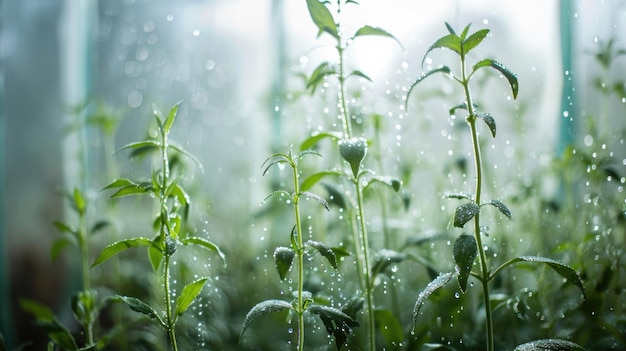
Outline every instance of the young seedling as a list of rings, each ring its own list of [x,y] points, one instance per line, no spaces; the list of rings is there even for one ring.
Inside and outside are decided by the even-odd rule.
[[[456,264],[455,271],[441,274],[429,284],[419,295],[414,308],[414,327],[419,316],[419,310],[434,291],[443,286],[456,275],[460,289],[464,294],[467,290],[468,280],[471,275],[481,283],[486,321],[486,350],[494,351],[494,329],[489,284],[502,269],[519,262],[544,263],[579,288],[585,297],[585,290],[578,274],[570,267],[552,259],[533,256],[523,256],[514,258],[492,270],[489,266],[482,239],[483,231],[480,220],[482,209],[487,205],[493,206],[504,216],[511,218],[511,212],[504,203],[497,199],[482,201],[483,166],[477,128],[477,120],[484,121],[492,137],[496,137],[496,121],[490,114],[479,111],[473,101],[470,88],[470,81],[478,71],[484,68],[493,68],[508,80],[514,98],[518,97],[518,78],[502,64],[492,59],[484,59],[477,62],[468,70],[467,55],[487,37],[489,30],[483,29],[469,34],[470,25],[466,26],[460,34],[456,33],[450,25],[446,23],[448,34],[436,40],[428,49],[422,60],[422,67],[430,51],[439,48],[446,48],[457,54],[460,60],[460,74],[455,74],[449,66],[440,66],[425,73],[412,84],[407,93],[406,107],[408,108],[408,99],[413,89],[426,78],[437,73],[445,74],[461,85],[464,94],[462,103],[452,108],[449,113],[453,115],[456,110],[467,110],[466,120],[469,127],[475,170],[475,191],[473,195],[461,194],[452,194],[447,197],[465,201],[455,211],[453,217],[453,227],[462,228],[473,219],[473,235],[464,233],[458,236],[453,247],[453,257]],[[518,346],[519,350],[537,350],[541,347],[572,349],[572,343],[557,339],[548,339]],[[476,273],[473,268],[477,256],[480,270]]]
[[[175,104],[165,117],[157,108],[153,108],[158,130],[157,138],[130,143],[119,150],[131,149],[134,154],[152,151],[157,151],[161,169],[152,170],[150,180],[134,180],[122,178],[114,180],[103,189],[115,189],[112,198],[136,195],[148,196],[156,199],[159,210],[155,222],[156,236],[152,239],[145,237],[139,237],[122,240],[105,247],[90,266],[98,266],[117,254],[133,247],[147,247],[150,262],[155,271],[161,270],[161,277],[163,281],[163,291],[165,302],[164,313],[160,313],[146,302],[134,297],[116,295],[115,299],[126,304],[133,310],[144,314],[155,320],[167,332],[172,350],[178,351],[175,329],[178,320],[192,304],[210,277],[202,277],[186,285],[180,293],[173,304],[170,272],[173,256],[179,247],[188,245],[197,246],[217,254],[224,260],[224,255],[216,245],[204,238],[187,234],[183,229],[188,216],[191,199],[182,186],[183,175],[176,175],[171,171],[170,152],[186,156],[197,164],[202,169],[200,162],[191,154],[181,147],[171,142],[168,138],[178,112],[179,104]]]
[[[368,341],[370,350],[376,350],[375,309],[373,298],[374,274],[380,271],[374,272],[370,252],[367,230],[363,196],[364,192],[370,185],[378,182],[388,185],[398,192],[401,184],[397,179],[390,177],[377,176],[372,170],[362,168],[362,163],[367,153],[368,141],[365,137],[355,137],[353,133],[351,117],[346,99],[346,81],[351,77],[359,77],[371,82],[371,78],[361,71],[357,70],[346,72],[344,54],[347,48],[358,38],[366,36],[381,36],[397,40],[394,36],[381,28],[365,25],[356,30],[352,36],[347,38],[343,35],[341,25],[330,12],[328,6],[333,6],[328,2],[321,2],[317,0],[306,0],[310,16],[319,30],[318,36],[325,32],[335,39],[338,59],[338,63],[334,64],[324,61],[317,66],[307,81],[307,88],[314,92],[319,84],[323,82],[327,77],[336,77],[338,81],[339,111],[339,117],[342,123],[342,132],[333,132],[317,133],[303,143],[302,148],[308,147],[325,138],[331,138],[338,141],[338,146],[341,157],[348,163],[350,170],[345,172],[335,171],[322,172],[313,176],[312,184],[326,176],[333,175],[345,176],[354,186],[357,202],[353,201],[356,213],[350,212],[350,218],[355,214],[357,224],[352,226],[357,255],[357,270],[362,290],[363,288],[367,309],[367,325]],[[337,19],[345,5],[359,3],[351,0],[337,0],[336,5]]]
[[[304,259],[307,248],[316,250],[337,270],[337,260],[335,254],[331,248],[321,242],[312,240],[304,241],[300,208],[300,201],[303,197],[316,200],[328,210],[329,206],[327,202],[323,197],[305,190],[300,182],[298,165],[302,158],[307,155],[322,156],[318,153],[308,150],[294,156],[291,151],[286,154],[281,153],[273,155],[264,162],[264,176],[275,165],[287,165],[292,169],[294,192],[290,193],[284,190],[275,191],[267,197],[278,196],[289,199],[288,203],[292,204],[294,209],[295,223],[290,235],[291,247],[277,247],[274,252],[276,267],[281,280],[285,280],[296,258],[297,283],[296,295],[294,301],[274,300],[266,300],[254,306],[246,316],[241,333],[241,337],[255,319],[263,315],[284,310],[289,310],[297,315],[298,321],[298,331],[297,350],[304,350],[305,326],[305,311],[319,316],[325,326],[328,333],[334,336],[337,347],[339,350],[346,341],[346,334],[350,333],[352,329],[360,324],[354,320],[355,311],[348,305],[341,310],[336,308],[315,303],[313,296],[310,292],[304,291]]]

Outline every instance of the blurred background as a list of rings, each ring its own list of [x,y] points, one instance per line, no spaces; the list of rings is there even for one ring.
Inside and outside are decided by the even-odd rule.
[[[26,296],[57,308],[76,287],[77,273],[71,253],[51,262],[50,247],[58,233],[50,223],[69,215],[59,189],[81,186],[95,203],[107,201],[100,191],[112,178],[136,172],[123,155],[111,156],[120,146],[143,137],[152,118],[152,104],[165,111],[181,100],[180,114],[172,137],[198,157],[206,169],[189,177],[202,198],[197,211],[204,230],[217,243],[235,252],[234,237],[260,246],[261,220],[253,219],[272,182],[262,177],[260,165],[271,152],[283,151],[325,125],[315,116],[329,113],[321,100],[307,96],[303,77],[324,60],[335,60],[329,36],[318,37],[303,0],[66,0],[1,0],[0,47],[0,329],[11,346],[33,338],[32,321],[18,308],[17,299]],[[621,200],[626,166],[624,135],[610,133],[626,126],[624,84],[626,77],[626,56],[603,68],[596,55],[610,42],[615,52],[626,47],[626,1],[571,1],[363,0],[342,14],[346,33],[366,24],[384,28],[401,42],[375,37],[361,39],[346,53],[349,65],[366,73],[374,82],[360,81],[362,104],[357,106],[364,114],[375,112],[387,118],[388,169],[399,174],[404,170],[427,169],[440,160],[468,155],[455,147],[466,141],[449,138],[451,127],[447,112],[453,85],[441,77],[430,80],[411,96],[408,113],[402,108],[408,87],[423,71],[421,60],[431,42],[446,33],[445,21],[459,31],[470,22],[473,30],[489,28],[491,33],[475,56],[496,58],[519,76],[520,97],[513,102],[506,84],[495,79],[484,82],[475,94],[490,102],[489,109],[498,122],[498,138],[485,144],[497,177],[493,180],[504,197],[516,195],[518,182],[534,187],[544,201],[558,201],[562,189],[556,173],[533,179],[533,173],[560,157],[568,146],[597,147],[611,151],[612,168],[623,186],[611,188]],[[422,185],[406,218],[425,218],[426,211],[419,197],[435,199],[439,190]],[[448,59],[447,51],[434,50],[425,64],[434,67]],[[90,116],[106,116],[109,123],[84,128]],[[614,82],[623,89],[607,99],[601,88]],[[132,225],[134,213],[120,230],[141,235]],[[591,130],[605,131],[602,144]],[[424,184],[418,175],[405,185]]]

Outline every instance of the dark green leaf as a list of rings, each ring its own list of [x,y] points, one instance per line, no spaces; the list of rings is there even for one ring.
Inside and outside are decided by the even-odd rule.
[[[202,247],[207,249],[218,254],[223,261],[226,267],[226,257],[225,255],[218,246],[210,241],[200,237],[194,236],[188,236],[181,241],[183,245],[194,245]]]
[[[54,343],[67,350],[74,350],[78,349],[76,342],[69,330],[57,320],[50,308],[36,301],[28,299],[20,299],[19,302],[22,309],[28,313],[34,316],[36,320],[34,324],[43,330]]]
[[[295,255],[295,251],[289,248],[280,246],[276,248],[274,252],[274,257],[277,271],[279,274],[281,280],[284,280],[292,265]]]
[[[325,258],[326,258],[333,268],[336,270],[338,269],[337,264],[337,260],[335,254],[335,253],[331,248],[324,244],[320,242],[311,240],[309,240],[303,245],[311,247],[315,249]]]
[[[491,67],[495,69],[501,73],[508,81],[512,90],[513,96],[516,100],[518,93],[518,87],[519,89],[518,83],[517,76],[509,70],[502,64],[494,60],[490,59],[485,59],[480,61],[473,66],[473,72],[482,67]]]
[[[505,267],[512,264],[520,262],[543,263],[547,265],[564,278],[579,288],[583,294],[583,298],[586,298],[586,290],[578,273],[572,268],[564,264],[552,259],[542,257],[534,256],[521,256],[505,262],[501,267],[496,270],[496,272]]]
[[[349,315],[338,309],[331,307],[313,304],[308,308],[311,312],[318,315],[322,321],[328,334],[334,336],[337,349],[340,350],[347,338],[347,334],[351,333],[352,328],[359,326],[359,323]]]
[[[327,201],[322,197],[319,195],[306,191],[305,191],[301,193],[301,194],[307,197],[312,198],[317,201],[325,207],[327,211],[329,210],[329,206]]]
[[[445,25],[450,35],[451,34],[456,34],[454,30],[451,25],[447,22],[445,22]]]
[[[470,35],[467,39],[463,40],[462,45],[461,44],[463,54],[466,55],[481,42],[488,35],[489,31],[488,29],[484,29],[476,32]]]
[[[353,35],[353,39],[358,37],[361,36],[373,35],[377,36],[381,36],[390,38],[394,40],[402,47],[402,45],[397,38],[385,30],[377,27],[373,27],[368,25],[365,25],[357,30],[355,34]]]
[[[492,200],[489,202],[485,204],[491,205],[495,207],[504,215],[510,219],[511,219],[512,215],[511,212],[506,205],[499,200]]]
[[[392,250],[386,249],[381,249],[378,253],[375,259],[374,263],[372,267],[372,277],[374,277],[380,273],[384,272],[387,268],[394,264],[402,262],[407,256],[403,253]]]
[[[442,273],[436,278],[428,284],[426,288],[419,294],[413,310],[413,330],[417,323],[417,319],[419,315],[419,311],[424,304],[431,295],[438,289],[442,287],[450,281],[454,273],[450,272],[446,273]]]
[[[368,187],[372,184],[377,183],[381,183],[386,185],[392,188],[395,192],[399,192],[401,187],[401,182],[399,179],[389,176],[375,176],[370,179],[370,180],[366,186],[363,190],[365,192]]]
[[[440,38],[432,44],[426,52],[422,60],[421,65],[423,69],[424,63],[426,59],[428,54],[433,50],[439,48],[447,48],[455,52],[461,56],[462,51],[461,46],[461,39],[455,34],[449,34]]]
[[[59,231],[69,233],[75,235],[77,235],[77,233],[76,229],[63,222],[59,221],[54,221],[53,224]]]
[[[127,149],[154,148],[158,148],[161,146],[160,142],[153,140],[145,140],[143,141],[135,142],[127,144],[116,151],[116,153],[123,150]]]
[[[405,110],[408,111],[408,103],[409,97],[411,93],[415,86],[428,77],[436,73],[440,73],[449,74],[451,73],[451,69],[447,66],[441,66],[437,68],[429,71],[423,74],[414,81],[409,88],[407,92],[405,103]]]
[[[480,206],[473,202],[469,202],[460,206],[455,210],[454,219],[453,223],[456,228],[462,228],[465,224],[476,216],[480,211]]]
[[[149,305],[143,301],[137,298],[119,295],[116,297],[122,302],[129,306],[132,310],[146,315],[151,318],[158,320],[161,325],[165,328],[167,328],[167,324],[163,321],[157,312]]]
[[[142,246],[159,248],[149,239],[144,237],[140,237],[136,238],[132,238],[119,241],[112,244],[108,246],[103,249],[95,260],[90,267],[94,267],[104,262],[113,256],[127,249],[134,247],[138,247]]]
[[[319,30],[318,37],[322,32],[326,32],[333,36],[335,39],[339,40],[339,36],[336,24],[330,12],[327,7],[318,0],[307,0],[307,5],[309,13],[313,21]]]
[[[466,293],[468,278],[471,272],[474,261],[478,253],[476,242],[474,236],[466,234],[462,234],[455,241],[453,249],[453,256],[456,263],[456,268],[458,276],[458,281],[460,289],[463,293]]]
[[[496,133],[496,124],[494,119],[490,114],[486,113],[480,113],[476,114],[476,116],[485,122],[490,130],[491,134],[495,139]]]
[[[569,341],[558,339],[543,339],[541,340],[534,341],[520,345],[515,348],[515,351],[578,351],[576,350],[584,351],[585,349],[579,345],[575,343]]]
[[[348,203],[343,192],[338,189],[334,184],[330,184],[325,182],[320,183],[325,189],[328,193],[328,201],[330,205],[334,205],[342,209],[346,209]]]
[[[391,311],[386,309],[382,310],[378,309],[375,312],[375,321],[378,327],[379,332],[382,334],[386,345],[398,345],[402,344],[404,340],[404,336],[403,329],[395,314]]]
[[[193,282],[186,285],[181,292],[176,301],[176,305],[175,312],[176,316],[181,316],[188,308],[190,306],[201,291],[208,278],[207,277],[198,279]]]
[[[305,150],[314,147],[317,143],[319,141],[326,138],[329,138],[337,140],[342,138],[342,132],[324,132],[316,131],[311,133],[310,137],[305,140],[300,146],[300,150]]]
[[[262,316],[271,313],[294,308],[291,304],[285,301],[279,300],[266,300],[254,306],[247,314],[244,321],[240,335],[240,338],[253,321]]]
[[[91,234],[94,234],[102,230],[112,224],[110,223],[112,222],[105,220],[100,220],[93,224],[90,231]]]

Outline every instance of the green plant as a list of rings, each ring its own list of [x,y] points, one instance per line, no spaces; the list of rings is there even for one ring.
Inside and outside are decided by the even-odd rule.
[[[185,231],[185,222],[188,218],[191,199],[182,186],[184,175],[173,172],[172,167],[173,158],[169,152],[185,156],[193,161],[201,168],[199,161],[191,154],[181,147],[171,142],[168,138],[178,112],[179,104],[175,104],[165,117],[155,106],[154,113],[157,129],[156,137],[132,143],[125,146],[119,150],[129,149],[136,155],[147,152],[156,152],[160,169],[153,169],[149,179],[133,180],[124,178],[116,179],[103,189],[116,189],[110,197],[115,198],[134,195],[142,195],[155,198],[158,206],[158,213],[154,222],[154,228],[158,234],[152,239],[145,237],[136,237],[115,242],[104,248],[93,262],[91,267],[98,266],[117,254],[133,247],[146,247],[152,268],[156,271],[160,271],[163,284],[164,312],[163,314],[146,302],[134,297],[115,295],[112,299],[125,303],[133,310],[144,314],[155,320],[167,332],[172,349],[178,350],[175,327],[178,320],[192,304],[210,277],[201,277],[184,286],[174,303],[172,294],[171,271],[172,257],[181,246],[196,246],[218,254],[223,260],[225,258],[219,247],[204,238],[190,235]]]
[[[468,24],[459,35],[446,23],[448,34],[436,40],[428,49],[422,60],[422,67],[430,51],[439,48],[446,48],[456,53],[460,60],[460,74],[455,74],[449,66],[440,66],[425,73],[412,84],[407,93],[406,107],[408,108],[408,98],[416,85],[432,75],[439,73],[447,75],[459,84],[463,90],[463,102],[449,110],[452,116],[458,109],[467,111],[466,119],[470,132],[475,171],[475,190],[473,195],[463,194],[451,194],[446,197],[465,201],[465,203],[457,207],[452,218],[453,227],[462,228],[473,219],[473,235],[464,233],[458,236],[453,247],[453,257],[456,265],[454,272],[442,273],[421,292],[414,306],[414,326],[417,322],[420,309],[433,292],[447,283],[456,275],[460,291],[466,292],[470,275],[478,280],[482,286],[483,304],[485,314],[487,350],[495,350],[492,304],[489,285],[504,268],[519,262],[540,263],[546,264],[564,278],[577,286],[582,291],[584,299],[585,290],[578,274],[570,267],[552,259],[533,256],[522,256],[511,259],[494,269],[490,268],[483,242],[483,235],[488,235],[480,222],[482,209],[487,205],[494,207],[503,215],[511,219],[511,212],[503,202],[497,199],[483,201],[483,163],[477,128],[477,120],[482,120],[487,126],[492,137],[496,137],[496,121],[490,114],[478,111],[477,107],[472,98],[470,87],[470,81],[478,71],[484,68],[493,68],[506,78],[512,90],[513,97],[516,98],[518,93],[518,78],[502,64],[492,59],[484,59],[477,62],[468,70],[467,55],[487,37],[489,29],[482,29],[470,34]],[[570,343],[559,339],[539,341],[535,344],[519,345],[520,350],[537,349],[539,343],[543,347],[571,347]],[[474,271],[473,267],[478,256],[479,272]]]
[[[31,299],[20,299],[20,304],[23,309],[35,317],[35,324],[43,330],[50,338],[49,349],[76,350],[82,345],[81,349],[101,349],[108,345],[112,338],[114,331],[110,331],[97,338],[94,331],[99,316],[106,306],[112,301],[108,298],[99,298],[97,290],[92,287],[92,277],[89,270],[90,255],[89,251],[90,241],[93,236],[111,224],[105,220],[98,220],[93,223],[89,221],[88,214],[91,203],[85,196],[85,191],[76,186],[72,191],[62,191],[63,196],[69,204],[73,217],[77,223],[73,225],[66,221],[54,221],[54,226],[61,232],[61,236],[55,240],[51,248],[51,259],[55,261],[68,245],[74,245],[78,250],[80,273],[80,290],[71,296],[71,309],[74,317],[82,329],[82,335],[77,338],[68,327],[62,324],[49,307]],[[84,161],[87,148],[84,140],[85,124],[83,120],[83,115],[87,109],[88,102],[74,107],[69,111],[75,119],[66,127],[66,134],[77,134],[78,142],[77,158],[79,166],[79,170],[77,176],[80,183],[85,184],[87,178]]]
[[[372,170],[364,168],[363,161],[367,153],[369,141],[363,137],[355,137],[352,125],[353,116],[346,98],[346,81],[351,77],[358,77],[371,82],[371,78],[359,70],[347,71],[345,65],[345,51],[358,38],[366,36],[382,36],[398,41],[394,36],[381,28],[365,25],[357,29],[351,37],[346,38],[342,32],[340,22],[334,18],[339,18],[344,5],[359,4],[351,0],[336,2],[336,17],[328,10],[332,3],[315,0],[307,0],[307,6],[312,20],[319,30],[318,34],[327,33],[337,42],[335,46],[338,60],[336,64],[325,61],[319,64],[307,79],[306,86],[313,94],[326,77],[335,77],[338,81],[338,97],[339,117],[342,127],[341,132],[317,132],[302,143],[301,149],[309,148],[324,138],[330,138],[337,141],[339,152],[343,160],[347,162],[349,170],[344,172],[337,170],[326,171],[315,174],[306,183],[311,186],[327,176],[336,176],[345,177],[353,186],[355,199],[346,194],[352,207],[348,211],[352,229],[356,255],[356,267],[360,285],[365,298],[367,315],[366,319],[369,350],[376,350],[375,308],[373,294],[375,276],[382,271],[382,266],[373,264],[370,252],[370,240],[367,233],[364,193],[371,185],[378,183],[384,184],[399,192],[402,183],[394,177],[376,175]]]
[[[265,199],[276,195],[288,199],[287,203],[292,204],[294,209],[295,223],[290,235],[291,247],[277,247],[274,252],[276,267],[281,280],[285,279],[292,266],[295,256],[297,276],[295,296],[294,300],[290,302],[282,300],[266,300],[254,306],[247,315],[242,327],[241,336],[255,319],[266,314],[286,310],[295,313],[298,319],[298,331],[297,350],[304,350],[305,324],[304,314],[308,311],[319,316],[326,328],[327,332],[335,337],[336,345],[339,350],[346,341],[346,334],[350,333],[351,329],[360,325],[354,320],[356,311],[353,306],[347,305],[341,310],[330,306],[319,304],[314,301],[312,293],[304,291],[304,256],[307,248],[312,248],[326,258],[333,268],[337,270],[337,259],[333,250],[322,242],[311,240],[305,242],[303,238],[300,202],[302,197],[311,198],[319,202],[328,210],[328,203],[323,197],[305,190],[299,179],[300,172],[298,166],[300,160],[306,155],[322,156],[314,151],[307,150],[294,156],[291,151],[287,154],[274,154],[264,162],[264,176],[272,166],[286,164],[292,169],[294,192],[290,193],[284,190],[276,190]]]

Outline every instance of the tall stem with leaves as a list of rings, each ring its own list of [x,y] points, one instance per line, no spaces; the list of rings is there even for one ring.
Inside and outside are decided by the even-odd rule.
[[[340,18],[343,5],[358,4],[354,1],[348,0],[337,0],[336,5],[337,16],[333,17],[327,6],[331,6],[329,2],[321,2],[317,0],[307,0],[308,10],[313,21],[319,30],[318,36],[326,32],[336,40],[336,46],[338,62],[336,66],[328,62],[323,62],[316,67],[307,82],[307,87],[313,91],[327,76],[334,76],[338,79],[339,118],[342,122],[342,133],[335,134],[331,133],[325,135],[340,139],[338,144],[341,155],[350,165],[352,172],[346,172],[348,177],[354,185],[356,194],[356,211],[357,221],[355,237],[357,268],[362,279],[361,284],[363,288],[367,307],[367,318],[369,346],[371,351],[376,349],[374,311],[374,305],[372,293],[373,280],[363,198],[363,186],[361,177],[372,172],[360,170],[361,163],[367,151],[367,139],[360,137],[353,137],[350,114],[346,99],[346,82],[349,77],[354,76],[371,81],[369,77],[359,70],[353,70],[346,74],[344,52],[357,37],[376,35],[396,39],[385,30],[367,25],[360,27],[347,41],[342,34],[340,20],[334,20]]]
[[[216,245],[206,239],[183,232],[183,221],[187,220],[191,199],[182,186],[183,175],[179,175],[173,179],[169,156],[169,151],[181,154],[192,160],[202,169],[200,162],[191,154],[181,147],[169,142],[169,134],[178,114],[179,104],[175,104],[165,117],[155,106],[154,113],[158,131],[158,138],[131,143],[121,148],[132,150],[134,155],[144,152],[157,151],[160,169],[151,171],[151,181],[138,181],[122,178],[114,180],[104,189],[116,189],[111,198],[116,198],[133,195],[146,195],[158,199],[159,211],[156,222],[158,233],[154,239],[140,237],[122,240],[105,247],[92,264],[93,267],[101,264],[122,251],[134,247],[147,247],[153,270],[158,271],[162,263],[163,294],[165,301],[165,311],[164,316],[146,302],[133,297],[117,295],[116,300],[127,304],[132,309],[157,320],[167,333],[173,351],[178,351],[178,346],[175,329],[178,320],[194,301],[209,278],[207,277],[200,278],[184,286],[174,305],[172,300],[171,273],[172,257],[179,247],[189,245],[200,247],[217,254],[224,260],[224,255]]]
[[[454,52],[459,56],[461,74],[456,76],[448,66],[440,66],[425,73],[412,84],[407,93],[406,107],[408,107],[408,97],[416,85],[433,74],[442,73],[450,76],[463,87],[464,102],[450,109],[450,114],[454,114],[457,109],[466,110],[468,114],[466,120],[469,126],[475,170],[475,191],[473,195],[461,194],[452,194],[448,197],[467,201],[456,208],[453,218],[454,227],[462,228],[470,221],[474,221],[474,235],[462,234],[454,242],[453,255],[456,266],[454,272],[443,273],[433,280],[419,296],[414,309],[414,325],[417,321],[420,308],[434,291],[444,285],[456,274],[460,290],[465,294],[470,275],[478,280],[482,285],[483,303],[486,319],[486,349],[491,351],[495,349],[493,317],[492,313],[489,284],[496,274],[509,265],[519,262],[545,263],[568,280],[572,281],[584,293],[584,287],[577,273],[571,268],[559,262],[545,258],[533,256],[523,256],[512,259],[506,262],[492,272],[489,267],[482,238],[483,231],[480,220],[481,208],[486,205],[491,205],[507,217],[511,219],[511,211],[499,200],[492,200],[482,203],[483,165],[476,121],[479,119],[485,122],[492,136],[496,137],[496,124],[494,118],[488,113],[478,112],[470,91],[470,80],[479,69],[486,67],[493,68],[506,78],[512,90],[513,98],[517,98],[518,88],[517,77],[502,64],[492,59],[483,59],[474,64],[468,74],[466,59],[467,54],[485,39],[490,30],[483,29],[468,35],[469,25],[458,35],[450,25],[446,23],[449,34],[438,39],[427,51],[422,60],[422,66],[429,52],[438,48],[445,48]],[[541,341],[554,347],[572,347],[571,343],[556,339]],[[477,255],[479,258],[480,272],[471,271]]]
[[[256,305],[248,312],[241,331],[241,337],[253,321],[263,315],[287,309],[296,314],[298,321],[297,350],[302,351],[305,345],[305,321],[304,316],[307,311],[319,315],[328,332],[334,336],[338,349],[345,343],[346,335],[350,329],[359,325],[354,319],[349,307],[341,310],[328,306],[316,304],[311,293],[304,290],[304,258],[307,247],[314,249],[329,261],[332,267],[336,270],[337,264],[336,257],[332,249],[319,241],[309,240],[305,242],[303,237],[300,204],[301,197],[311,198],[319,202],[328,210],[328,203],[324,198],[307,190],[309,185],[300,182],[299,177],[300,172],[298,165],[304,155],[314,155],[321,156],[316,151],[306,150],[294,156],[291,152],[274,154],[265,161],[264,176],[275,165],[288,165],[292,171],[294,192],[290,193],[284,190],[277,190],[271,193],[266,199],[277,195],[283,198],[287,198],[294,208],[295,224],[290,235],[291,247],[277,247],[274,252],[276,267],[281,280],[284,280],[291,269],[295,256],[297,276],[295,299],[290,302],[282,300],[266,300]]]

